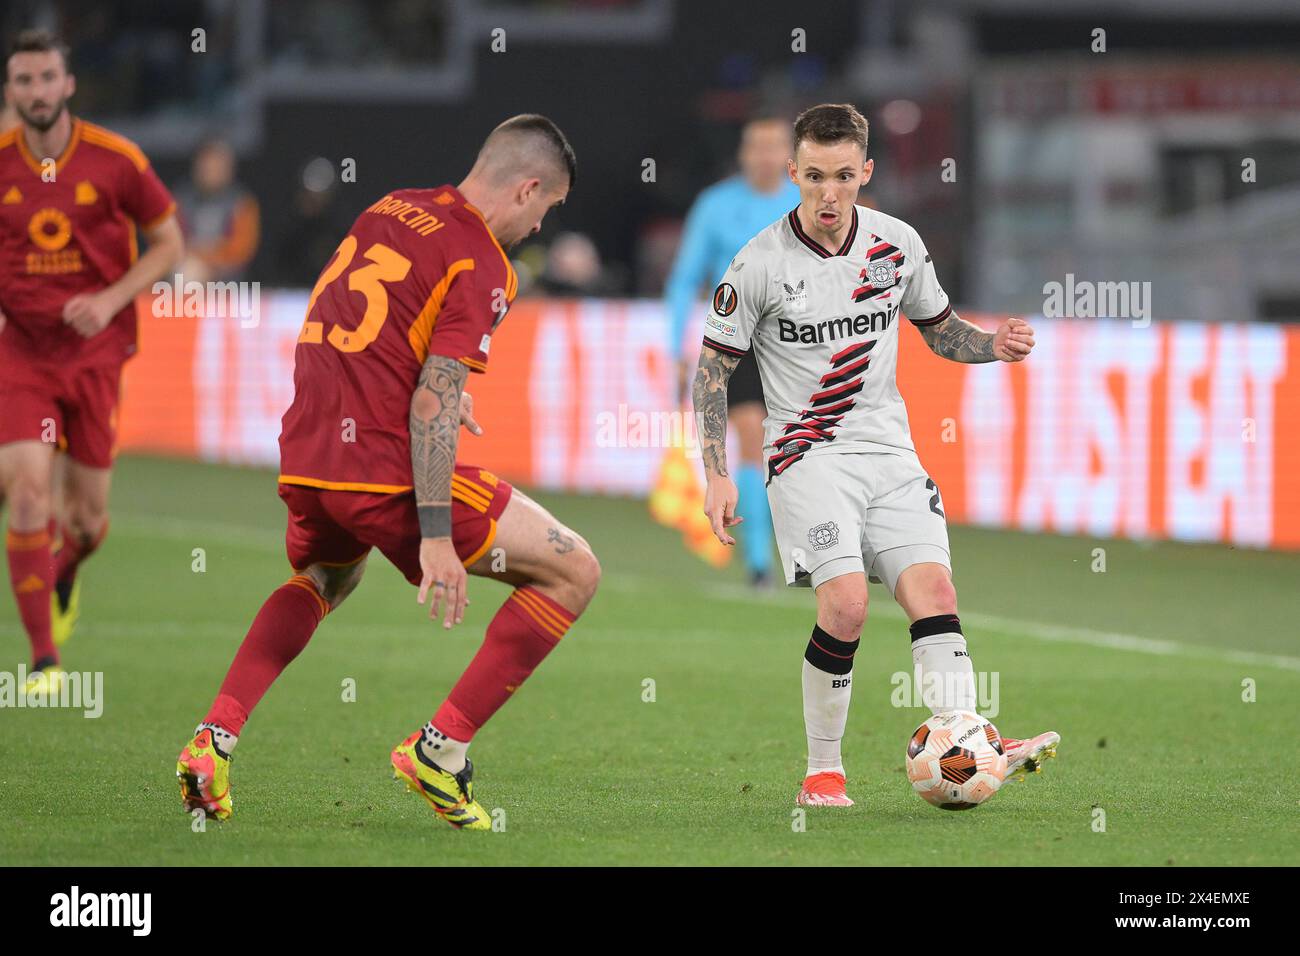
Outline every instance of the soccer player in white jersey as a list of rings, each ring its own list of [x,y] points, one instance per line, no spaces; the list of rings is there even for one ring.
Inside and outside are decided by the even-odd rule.
[[[956,316],[917,231],[900,220],[854,203],[874,168],[867,156],[868,122],[851,105],[820,105],[801,113],[794,126],[795,151],[788,173],[801,192],[799,206],[752,238],[732,261],[713,297],[693,390],[707,485],[705,508],[719,541],[732,546],[738,495],[726,461],[727,381],[743,355],[754,352],[766,396],[765,453],[767,490],[787,584],[815,589],[817,615],[803,663],[803,699],[808,748],[807,770],[797,801],[801,805],[850,806],[840,748],[850,700],[853,658],[866,617],[869,578],[883,582],[909,617],[916,683],[933,713],[976,710],[974,673],[957,612],[942,499],[915,452],[895,376],[900,321],[910,320],[936,355],[963,363],[1022,362],[1034,347],[1033,329],[1012,317],[990,334]],[[1002,738],[1010,775],[1034,771],[1060,740],[1049,731],[1027,740]]]

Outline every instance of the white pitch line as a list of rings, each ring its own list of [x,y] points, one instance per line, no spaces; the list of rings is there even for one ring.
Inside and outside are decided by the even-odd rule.
[[[1269,666],[1300,672],[1300,658],[1260,652],[1227,649],[1170,640],[1149,638],[1120,632],[1111,632],[1013,619],[977,613],[961,615],[974,624],[1002,630],[1049,642],[1070,643],[1110,649],[1159,655],[1196,657],[1252,665]]]
[[[1300,658],[1259,652],[1232,650],[1123,633],[1050,624],[975,612],[961,612],[961,618],[972,625],[1049,642],[1077,644],[1108,649],[1167,656],[1186,656],[1300,671]],[[763,594],[743,585],[720,583],[702,586],[701,590],[719,599],[746,604],[763,603],[810,609],[815,606],[810,590],[803,593],[780,590]],[[868,616],[904,621],[907,617],[897,605],[876,603],[870,605]]]
[[[1118,632],[1112,632],[1045,623],[974,612],[963,612],[960,617],[974,626],[1002,631],[1042,641],[1072,644],[1153,655],[1193,657],[1259,666],[1269,666],[1300,672],[1300,657],[1212,647]],[[113,529],[131,534],[161,536],[199,546],[217,544],[262,552],[283,553],[283,534],[262,527],[218,524],[178,518],[114,514]],[[718,582],[697,585],[699,592],[718,599],[747,605],[762,604],[803,608],[813,608],[812,592],[781,588],[764,594],[743,585]],[[662,583],[641,575],[605,576],[600,587],[626,592],[662,589]],[[869,616],[901,621],[907,618],[895,604],[872,603]]]

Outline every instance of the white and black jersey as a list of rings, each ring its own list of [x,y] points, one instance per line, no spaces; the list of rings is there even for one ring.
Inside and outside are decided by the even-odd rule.
[[[952,308],[936,277],[934,266],[917,232],[905,222],[866,207],[854,206],[851,226],[841,246],[833,251],[822,247],[802,229],[795,210],[760,232],[735,256],[716,290],[706,319],[705,344],[732,356],[754,352],[762,379],[768,414],[764,425],[768,483],[807,456],[849,452],[915,452],[896,378],[899,315],[920,326],[941,322]]]

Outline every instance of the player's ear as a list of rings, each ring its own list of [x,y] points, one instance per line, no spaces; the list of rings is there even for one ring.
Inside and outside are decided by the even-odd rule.
[[[874,168],[874,161],[871,159],[867,159],[864,164],[860,186],[864,186],[867,185],[871,178]]]
[[[788,175],[791,181],[797,184],[798,182],[797,167],[794,158],[787,159],[787,169]]]
[[[524,180],[521,184],[521,188],[519,194],[520,203],[525,205],[534,198],[541,187],[541,179],[534,177]]]
[[[68,98],[75,94],[76,86],[75,75],[68,72],[65,85],[65,98]]]

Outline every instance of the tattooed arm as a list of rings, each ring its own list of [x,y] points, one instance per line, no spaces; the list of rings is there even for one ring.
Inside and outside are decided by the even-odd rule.
[[[993,350],[994,334],[986,332],[952,312],[943,321],[931,326],[917,326],[931,351],[941,357],[964,363],[984,363],[996,360]]]
[[[705,512],[710,518],[715,534],[723,544],[735,545],[735,540],[724,530],[743,520],[734,516],[739,494],[730,476],[726,460],[727,402],[727,382],[740,361],[739,356],[728,355],[705,344],[702,349],[693,387],[693,395],[698,435],[706,476]]]
[[[433,355],[425,361],[410,407],[409,423],[414,490],[422,538],[451,537],[451,482],[458,439],[461,393],[467,374],[467,367],[456,359]]]
[[[424,365],[410,403],[409,424],[414,494],[421,534],[420,559],[423,576],[418,599],[422,605],[429,590],[434,589],[429,616],[435,618],[441,598],[446,600],[445,628],[460,622],[464,611],[466,572],[452,545],[451,488],[461,416],[461,396],[467,373],[467,367],[457,360],[443,356],[430,355]]]
[[[958,317],[955,312],[933,326],[918,326],[919,331],[932,351],[941,357],[967,364],[987,363],[994,361],[1015,362],[1023,360],[1030,352],[1034,343],[1032,329],[1022,320],[1012,317],[1002,324],[996,332],[986,332],[975,325]]]
[[[724,476],[729,474],[726,461],[727,403],[727,387],[729,379],[740,361],[739,356],[731,356],[705,345],[702,349],[693,385],[693,395],[698,435],[706,474]]]

